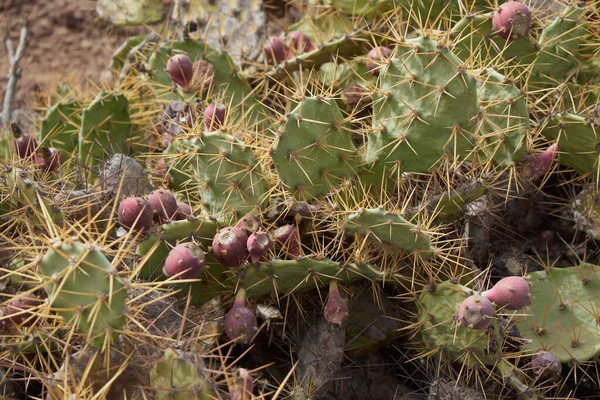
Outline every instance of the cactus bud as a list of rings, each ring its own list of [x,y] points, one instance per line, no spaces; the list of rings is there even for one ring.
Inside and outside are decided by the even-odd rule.
[[[34,322],[34,313],[29,310],[41,304],[41,300],[32,294],[21,294],[11,300],[6,309],[6,315],[13,324],[18,325],[31,326]]]
[[[36,140],[28,133],[15,133],[15,137],[14,142],[16,152],[20,159],[28,158],[34,154],[36,149],[38,146],[37,140]]]
[[[541,153],[529,154],[525,157],[521,163],[521,167],[522,175],[527,178],[535,178],[546,174],[550,169],[558,151],[558,147],[555,143]]]
[[[301,253],[301,248],[300,237],[298,229],[293,225],[287,224],[276,229],[273,234],[275,243],[278,250],[284,250],[287,256],[293,259],[297,258]]]
[[[529,283],[523,277],[515,276],[511,276],[502,279],[495,284],[493,288],[482,293],[483,296],[501,308],[509,310],[518,310],[528,305],[532,304],[529,291]]]
[[[222,265],[233,268],[240,266],[248,259],[249,254],[247,248],[247,243],[248,237],[244,231],[236,227],[222,228],[214,237],[212,245],[212,250],[216,258]]]
[[[248,343],[254,336],[257,325],[257,319],[254,313],[245,305],[246,301],[246,292],[244,288],[239,288],[232,309],[224,316],[224,330],[228,338],[233,341],[237,341],[243,343]]]
[[[178,275],[178,279],[193,279],[198,277],[205,268],[205,254],[196,244],[189,242],[191,243],[183,243],[178,245],[171,250],[166,258],[163,271],[166,276],[171,277]]]
[[[532,372],[537,376],[543,377],[547,376],[552,378],[556,378],[560,376],[562,371],[562,366],[560,361],[557,356],[550,352],[546,351],[540,350],[532,356],[532,364],[531,362]]]
[[[254,233],[253,233],[248,237],[247,244],[247,248],[249,252],[251,261],[253,264],[264,258],[268,253],[273,244],[268,234],[268,233],[259,231]]]
[[[310,52],[316,49],[311,40],[307,35],[302,32],[298,31],[292,31],[289,35],[291,42],[291,48],[295,50],[297,53],[301,53]]]
[[[168,60],[166,68],[169,75],[173,82],[180,86],[185,90],[189,87],[193,77],[193,65],[188,55],[186,54],[178,54],[173,56]]]
[[[39,147],[34,157],[34,161],[36,165],[45,172],[48,173],[53,172],[60,169],[60,152],[55,148]]]
[[[267,61],[273,63],[279,63],[283,61],[287,58],[289,53],[289,49],[285,43],[278,37],[272,36],[268,38],[266,45],[265,43],[264,51]]]
[[[221,128],[225,121],[227,114],[227,108],[223,104],[219,103],[212,103],[204,110],[204,118],[205,130],[209,132],[215,131]]]
[[[153,211],[151,206],[146,199],[137,197],[132,197],[121,200],[118,210],[118,220],[121,225],[129,230],[143,232],[150,229],[153,218]]]
[[[522,3],[515,1],[508,1],[500,6],[498,10],[494,14],[492,18],[493,29],[499,36],[505,39],[517,40],[528,35],[532,24],[532,16],[530,10]]]
[[[324,313],[325,318],[329,323],[333,325],[337,325],[341,326],[347,319],[349,313],[347,301],[341,297],[338,286],[336,281],[331,281],[330,283],[328,300],[325,306]]]
[[[392,50],[386,47],[380,46],[382,47],[377,47],[370,50],[367,55],[366,67],[369,72],[376,76],[379,76],[379,70],[380,64],[383,59],[389,59],[392,53]]]
[[[258,217],[252,215],[248,215],[239,220],[235,227],[241,229],[248,235],[257,232],[261,227],[261,223]]]
[[[492,304],[487,298],[480,295],[472,295],[465,299],[459,306],[458,315],[457,315],[460,325],[473,329],[483,330],[489,325],[494,314],[494,309]]]
[[[177,201],[175,197],[168,191],[164,189],[160,189],[151,192],[148,196],[148,200],[153,212],[153,220],[162,224],[174,218],[178,210]]]
[[[183,220],[188,219],[188,218],[193,216],[193,211],[191,206],[185,203],[181,202],[177,202],[177,211],[175,215],[175,220]]]

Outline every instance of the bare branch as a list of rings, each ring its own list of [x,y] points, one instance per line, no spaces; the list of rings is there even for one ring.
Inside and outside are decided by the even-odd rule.
[[[20,32],[19,42],[16,51],[15,50],[11,39],[8,32],[6,35],[4,40],[10,63],[7,86],[4,98],[3,107],[1,118],[1,122],[2,126],[7,126],[10,122],[12,114],[12,104],[15,94],[17,82],[21,74],[21,69],[19,68],[19,64],[23,56],[24,56],[27,45],[28,25],[27,21],[24,22]]]

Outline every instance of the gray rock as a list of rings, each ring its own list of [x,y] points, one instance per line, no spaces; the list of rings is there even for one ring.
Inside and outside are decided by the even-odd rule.
[[[144,196],[150,193],[153,189],[147,171],[137,161],[123,154],[115,154],[111,159],[106,162],[100,177],[102,188],[108,195],[114,196],[118,194],[122,197]]]

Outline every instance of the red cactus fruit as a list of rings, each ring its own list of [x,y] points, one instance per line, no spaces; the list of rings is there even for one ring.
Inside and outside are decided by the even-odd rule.
[[[193,77],[193,64],[187,54],[178,54],[173,56],[168,60],[166,68],[169,75],[173,82],[180,86],[185,90],[188,89]]]
[[[160,223],[164,223],[174,218],[178,210],[177,201],[173,194],[164,189],[159,189],[152,192],[148,195],[148,200],[153,212],[153,220]]]
[[[256,216],[252,215],[248,215],[238,221],[238,223],[234,226],[241,229],[248,235],[257,232],[261,227],[261,223],[260,219]]]
[[[21,133],[15,136],[14,143],[16,152],[20,159],[31,157],[35,152],[35,151],[38,146],[37,140],[33,138],[31,134],[27,133]]]
[[[297,53],[301,53],[310,52],[316,49],[311,40],[307,35],[302,32],[298,31],[293,31],[289,33],[290,41],[291,48],[295,50]]]
[[[325,306],[324,313],[325,318],[329,324],[341,326],[347,319],[349,312],[347,301],[341,297],[338,286],[336,281],[331,281],[330,283],[328,300]]]
[[[235,227],[228,227],[220,230],[214,237],[212,245],[212,250],[217,260],[223,265],[232,268],[240,266],[248,259],[249,253],[246,246],[248,237],[244,231]]]
[[[188,219],[188,218],[193,216],[193,211],[191,206],[185,203],[181,202],[177,202],[177,211],[175,215],[175,220],[183,220]]]
[[[531,365],[532,371],[536,376],[545,377],[556,378],[560,376],[562,371],[562,365],[560,361],[557,356],[552,353],[548,351],[540,350],[532,356],[532,360]]]
[[[163,271],[166,276],[171,277],[178,275],[178,279],[194,279],[200,276],[206,265],[205,262],[205,253],[194,243],[191,242],[187,243],[183,243],[178,245],[171,250],[166,258]]]
[[[534,178],[539,177],[547,173],[550,169],[555,159],[558,152],[558,148],[557,144],[553,144],[541,153],[529,154],[524,158],[521,164],[522,175],[529,178]]]
[[[500,6],[498,10],[494,14],[492,18],[493,29],[499,36],[505,39],[516,40],[528,35],[532,24],[532,16],[528,7],[521,3],[516,1],[508,1]]]
[[[493,288],[482,293],[482,295],[499,307],[508,310],[518,310],[528,305],[532,304],[529,291],[529,283],[523,277],[515,276],[511,276],[502,279],[495,284]]]
[[[247,244],[247,248],[249,252],[251,262],[255,263],[265,258],[271,248],[273,244],[270,238],[268,233],[260,231],[253,233],[248,237]]]
[[[268,38],[267,42],[264,47],[264,51],[267,61],[273,63],[279,63],[285,60],[288,56],[290,52],[288,47],[280,38],[275,36],[272,36]]]
[[[227,109],[224,104],[218,103],[212,103],[204,110],[204,120],[205,130],[210,132],[215,131],[221,128],[225,121],[227,114]]]
[[[244,288],[239,288],[232,308],[224,317],[224,330],[228,338],[233,341],[244,343],[248,343],[253,337],[255,333],[257,325],[257,319],[254,313],[245,305],[246,301],[246,292]]]
[[[31,293],[24,294],[21,294],[14,298],[12,300],[8,305],[5,313],[8,318],[13,324],[18,325],[30,326],[33,325],[36,319],[31,309],[41,304],[41,300]]]
[[[379,76],[379,69],[382,60],[390,58],[391,54],[392,54],[392,50],[384,46],[380,46],[372,49],[368,52],[366,64],[367,70],[376,76]]]
[[[254,385],[252,377],[249,372],[249,371],[243,368],[239,368],[232,382],[229,387],[230,399],[233,400],[248,400],[252,399],[252,394],[254,389]]]
[[[457,314],[458,321],[461,325],[473,329],[477,329],[481,330],[486,328],[489,325],[494,314],[494,309],[492,304],[487,298],[480,295],[471,295],[462,302],[459,306],[458,315]]]
[[[118,220],[121,225],[129,230],[141,232],[149,230],[151,226],[153,218],[153,212],[152,207],[146,199],[138,197],[131,197],[122,200],[118,209]]]
[[[273,233],[274,240],[277,250],[284,250],[287,257],[294,259],[300,256],[301,252],[301,248],[300,237],[297,227],[293,225],[288,224],[280,227],[276,229]]]

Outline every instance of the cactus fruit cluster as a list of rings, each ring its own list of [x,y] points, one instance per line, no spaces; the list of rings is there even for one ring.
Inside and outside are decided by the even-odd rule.
[[[56,89],[30,132],[15,123],[2,129],[0,177],[0,397],[17,385],[25,394],[20,398],[247,399],[391,398],[380,392],[412,391],[433,399],[439,382],[448,381],[493,399],[583,398],[598,392],[600,241],[599,176],[600,130],[600,6],[597,2],[379,1],[289,1],[284,5],[264,4],[261,13],[282,23],[251,30],[263,33],[262,43],[251,51],[229,48],[221,30],[217,47],[208,21],[246,18],[257,8],[239,0],[239,11],[221,17],[214,2],[136,2],[99,0],[98,14],[116,24],[154,23],[168,8],[170,16],[148,36],[131,37],[115,52],[110,77],[98,92]],[[349,373],[349,386],[331,384]],[[370,365],[392,365],[390,374]]]

